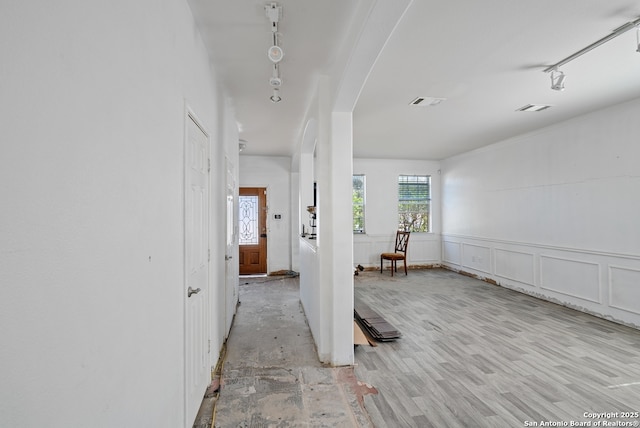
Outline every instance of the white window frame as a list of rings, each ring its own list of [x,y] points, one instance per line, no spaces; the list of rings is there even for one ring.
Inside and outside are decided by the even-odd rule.
[[[417,175],[398,175],[398,195],[397,199],[398,209],[398,230],[408,231],[418,233],[429,233],[432,231],[431,216],[431,175]],[[409,185],[413,185],[417,195],[422,197],[412,199],[409,193]],[[427,186],[422,189],[421,186]],[[416,221],[418,225],[416,228]]]

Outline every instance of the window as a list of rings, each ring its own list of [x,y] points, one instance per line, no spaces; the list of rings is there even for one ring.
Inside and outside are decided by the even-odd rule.
[[[365,233],[364,227],[365,223],[365,175],[353,175],[353,190],[352,194],[353,208],[353,233]]]
[[[430,176],[410,175],[400,175],[398,178],[398,230],[414,232],[428,232],[431,230],[429,222],[430,212]]]
[[[256,245],[259,243],[258,236],[258,224],[259,202],[259,197],[251,195],[241,195],[239,198],[239,245]]]

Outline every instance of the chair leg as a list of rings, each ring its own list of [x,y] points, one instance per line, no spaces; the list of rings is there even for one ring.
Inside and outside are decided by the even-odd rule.
[[[381,267],[380,272],[382,275],[383,271],[383,258],[381,257],[380,263]]]
[[[395,262],[396,264],[395,260],[391,260],[391,275],[393,278],[394,274],[394,272]]]
[[[407,276],[407,270],[406,259],[407,258],[403,259],[404,263],[405,276],[406,274]]]

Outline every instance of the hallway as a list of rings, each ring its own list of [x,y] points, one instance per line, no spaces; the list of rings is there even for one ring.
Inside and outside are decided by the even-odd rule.
[[[215,411],[215,427],[372,427],[354,392],[355,380],[352,367],[333,368],[322,365],[318,360],[312,336],[306,322],[299,300],[298,277],[271,276],[260,278],[240,277],[240,303],[227,344],[227,352],[222,371],[221,388]]]

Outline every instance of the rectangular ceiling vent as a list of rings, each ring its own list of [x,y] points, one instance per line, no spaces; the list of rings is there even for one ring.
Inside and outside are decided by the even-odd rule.
[[[537,112],[545,110],[551,107],[550,105],[546,105],[528,104],[516,110],[516,111],[531,112]]]
[[[417,97],[408,104],[411,106],[418,106],[422,107],[427,106],[436,106],[446,100],[446,98],[426,97]]]

